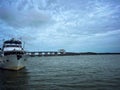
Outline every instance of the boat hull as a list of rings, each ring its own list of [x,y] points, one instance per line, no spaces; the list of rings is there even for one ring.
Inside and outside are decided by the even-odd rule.
[[[4,56],[0,57],[0,68],[4,69],[15,70],[19,70],[25,67],[26,66],[27,56],[25,55],[17,56],[19,55],[6,55],[8,56]]]

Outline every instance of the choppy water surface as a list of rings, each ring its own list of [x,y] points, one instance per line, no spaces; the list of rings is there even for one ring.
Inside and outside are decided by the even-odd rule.
[[[120,90],[120,55],[84,55],[82,56],[68,56],[48,57],[30,57],[28,61],[27,68],[19,71],[12,71],[0,70],[0,90],[5,90],[9,89],[16,90]]]

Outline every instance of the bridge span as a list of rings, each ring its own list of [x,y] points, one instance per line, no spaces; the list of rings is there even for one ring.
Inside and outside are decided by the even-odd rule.
[[[27,55],[34,56],[57,56],[64,55],[66,53],[64,52],[51,51],[37,51],[39,52],[35,51],[37,52],[26,52]]]

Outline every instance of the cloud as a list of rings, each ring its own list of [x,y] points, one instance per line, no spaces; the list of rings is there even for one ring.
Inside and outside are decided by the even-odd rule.
[[[8,1],[4,1],[0,6],[0,17],[1,23],[6,23],[3,25],[1,24],[2,29],[4,33],[6,32],[14,34],[14,36],[22,37],[28,44],[28,46],[31,48],[29,49],[34,48],[36,49],[37,47],[44,50],[45,49],[55,49],[64,48],[68,50],[74,51],[79,51],[83,50],[84,51],[88,51],[86,50],[92,51],[92,49],[97,50],[102,48],[111,48],[111,46],[113,42],[114,49],[116,45],[117,48],[119,37],[120,29],[119,25],[120,21],[119,20],[120,14],[119,12],[120,8],[119,4],[111,2],[111,0],[107,2],[106,2],[102,0],[93,0],[91,1],[87,0],[81,1],[83,0],[76,0],[74,1],[70,0],[66,1],[62,0],[21,0],[19,1],[14,1],[7,3],[9,4],[4,3]],[[10,30],[11,32],[7,31]]]
[[[29,26],[34,27],[41,26],[45,24],[49,23],[51,17],[50,15],[45,13],[45,12],[38,10],[34,8],[28,9],[24,9],[24,6],[23,9],[19,10],[19,5],[15,7],[14,5],[14,7],[11,5],[6,6],[8,7],[0,7],[0,19],[7,23],[9,25],[15,27],[23,27],[21,28],[26,27],[31,27]]]
[[[117,36],[120,34],[120,30],[115,30],[113,31],[109,31],[105,33],[97,33],[93,36],[100,37],[110,37],[118,35]]]

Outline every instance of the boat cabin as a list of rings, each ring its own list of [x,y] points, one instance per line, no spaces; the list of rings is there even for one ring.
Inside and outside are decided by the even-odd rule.
[[[22,42],[19,40],[12,39],[10,40],[4,41],[2,50],[4,54],[5,55],[18,54],[23,54],[24,52],[23,48],[22,47]]]

